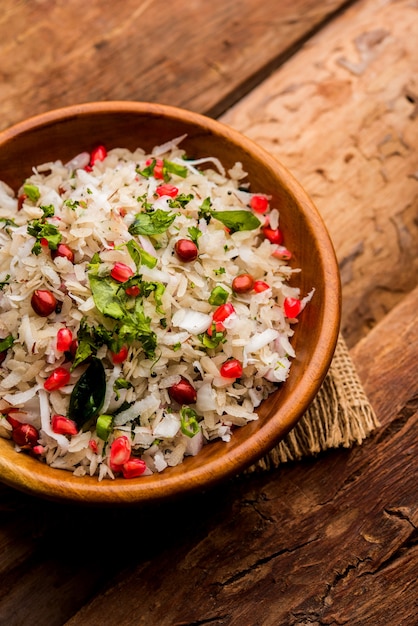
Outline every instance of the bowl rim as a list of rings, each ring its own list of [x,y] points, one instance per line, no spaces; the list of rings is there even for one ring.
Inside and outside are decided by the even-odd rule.
[[[324,296],[327,306],[323,307],[321,328],[314,353],[307,364],[302,378],[298,384],[298,412],[292,411],[290,397],[281,406],[281,411],[288,411],[289,416],[279,430],[271,418],[260,429],[251,435],[251,446],[245,441],[226,454],[219,456],[200,467],[187,471],[187,482],[177,474],[161,476],[162,480],[148,482],[147,477],[129,480],[121,479],[98,482],[96,477],[77,477],[67,470],[58,471],[43,464],[28,455],[22,454],[21,462],[16,466],[16,452],[8,440],[0,438],[0,478],[2,482],[28,493],[50,499],[95,504],[132,504],[164,499],[208,487],[222,480],[238,474],[265,454],[294,426],[312,401],[319,389],[330,365],[338,338],[341,315],[341,283],[335,251],[329,234],[322,218],[310,197],[293,175],[280,161],[251,139],[224,123],[196,112],[170,105],[145,102],[111,100],[76,104],[51,110],[30,117],[0,132],[0,150],[16,137],[38,128],[53,125],[72,117],[118,113],[159,116],[182,120],[205,128],[213,135],[225,137],[242,148],[251,156],[264,161],[266,167],[280,176],[286,191],[297,199],[312,230],[319,234],[321,239],[320,256],[327,278],[324,287]]]

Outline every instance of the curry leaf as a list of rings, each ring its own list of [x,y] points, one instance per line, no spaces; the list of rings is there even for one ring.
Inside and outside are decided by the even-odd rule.
[[[69,410],[69,415],[70,419],[74,420],[79,428],[88,428],[94,418],[98,416],[103,405],[106,391],[106,381],[104,368],[100,360],[94,357],[86,370],[81,376],[74,387],[70,397]]]

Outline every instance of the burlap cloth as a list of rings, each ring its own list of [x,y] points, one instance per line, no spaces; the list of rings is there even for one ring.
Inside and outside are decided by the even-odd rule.
[[[380,425],[367,398],[344,340],[340,334],[333,359],[325,380],[309,408],[295,426],[281,442],[255,464],[246,471],[251,472],[270,469],[282,463],[314,455],[331,448],[350,447],[354,444],[359,444]]]

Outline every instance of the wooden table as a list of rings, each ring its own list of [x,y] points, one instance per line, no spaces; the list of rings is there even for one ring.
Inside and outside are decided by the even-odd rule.
[[[337,450],[260,475],[239,477],[210,491],[172,503],[131,510],[88,509],[42,501],[0,485],[0,623],[9,626],[55,625],[256,626],[331,624],[408,626],[417,623],[417,530],[418,285],[418,3],[413,0],[360,0],[356,2],[301,0],[211,0],[126,0],[122,3],[43,0],[28,2],[3,0],[0,21],[0,128],[6,127],[30,115],[70,103],[108,99],[147,100],[175,104],[220,118],[275,154],[293,172],[314,199],[330,230],[340,264],[343,284],[343,335],[382,428],[361,446]]]

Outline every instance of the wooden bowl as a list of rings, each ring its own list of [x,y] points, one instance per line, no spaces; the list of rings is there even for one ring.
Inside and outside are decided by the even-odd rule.
[[[316,394],[330,365],[338,335],[340,319],[340,285],[338,268],[332,244],[321,218],[309,197],[288,171],[274,158],[250,140],[227,126],[198,114],[172,107],[146,103],[128,102],[99,102],[72,106],[33,117],[0,133],[0,178],[17,190],[34,165],[60,158],[64,163],[82,151],[89,151],[100,142],[108,148],[118,147],[150,149],[187,132],[187,138],[181,145],[194,157],[211,155],[218,157],[227,168],[239,160],[248,174],[253,189],[272,195],[272,205],[279,208],[281,224],[287,247],[293,252],[292,265],[303,270],[292,279],[304,295],[314,287],[316,293],[296,325],[293,341],[297,356],[294,360],[287,381],[259,407],[259,420],[235,430],[229,443],[219,441],[208,444],[196,457],[187,457],[182,464],[158,474],[128,480],[121,478],[99,482],[96,477],[75,477],[71,472],[51,468],[24,453],[16,453],[11,441],[0,438],[0,478],[4,483],[26,492],[51,499],[96,504],[131,504],[165,499],[194,490],[202,489],[237,474],[268,452],[298,421]]]

